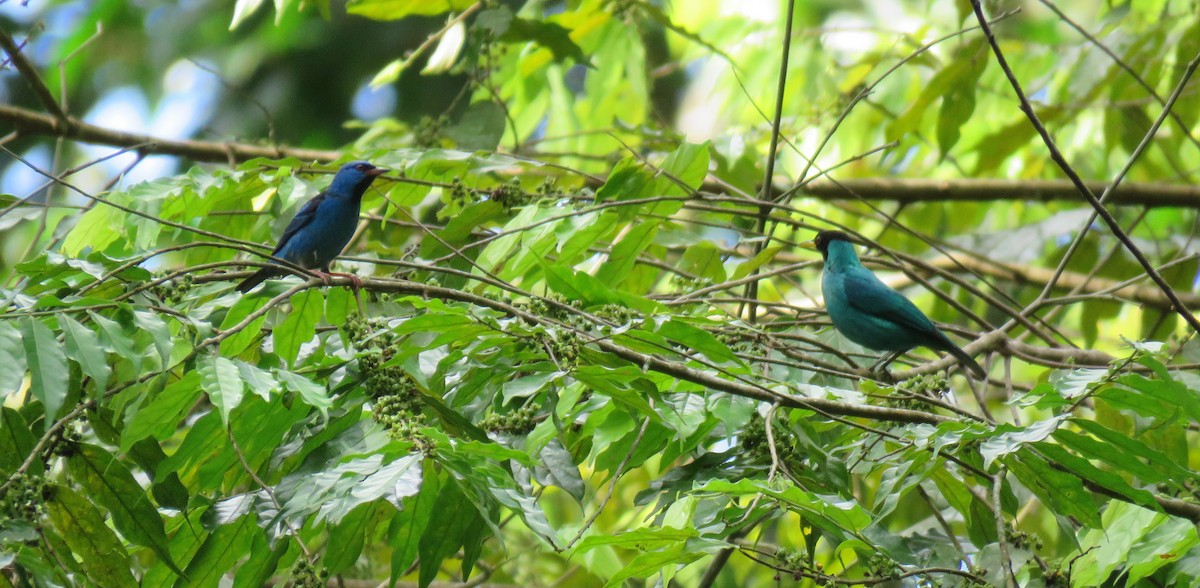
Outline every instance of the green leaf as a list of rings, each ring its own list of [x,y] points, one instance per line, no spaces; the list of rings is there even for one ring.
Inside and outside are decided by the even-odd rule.
[[[103,341],[119,356],[130,363],[133,370],[139,371],[142,364],[143,353],[125,326],[96,312],[88,312],[93,322],[99,326]]]
[[[168,550],[168,542],[159,513],[149,499],[147,493],[134,479],[127,467],[106,451],[92,444],[79,444],[75,453],[66,460],[73,479],[86,489],[89,499],[98,503],[111,513],[114,527],[130,542],[149,548],[178,575],[182,576],[183,572],[176,565]]]
[[[53,333],[40,321],[32,317],[26,317],[21,320],[22,336],[27,366],[31,375],[30,392],[44,404],[46,417],[44,426],[48,428],[58,415],[62,407],[68,392],[68,378],[70,373],[63,348]]]
[[[463,493],[457,481],[450,479],[442,487],[432,512],[430,521],[420,540],[418,548],[420,565],[419,582],[422,587],[428,586],[437,575],[443,560],[454,555],[462,547],[469,533],[477,533],[482,523],[479,513]]]
[[[132,562],[122,543],[107,525],[103,517],[92,502],[68,487],[56,486],[45,506],[50,521],[71,550],[71,555],[78,559],[89,580],[99,586],[134,586],[139,585],[130,572]]]
[[[147,404],[134,412],[126,421],[125,429],[121,438],[121,450],[127,452],[138,441],[150,436],[162,441],[172,436],[188,412],[196,403],[202,394],[201,383],[201,374],[197,371],[189,371],[179,380],[167,386]]]
[[[289,475],[277,486],[276,493],[284,501],[284,516],[303,517],[314,515],[313,523],[327,521],[335,525],[361,505],[382,499],[399,507],[403,499],[420,491],[422,464],[420,454],[406,455],[384,464],[385,455],[376,453],[366,457],[356,458],[315,472],[301,471]]]
[[[560,225],[565,234],[560,247],[558,265],[563,266],[572,265],[578,261],[578,257],[587,254],[589,249],[595,246],[599,241],[607,239],[616,232],[620,225],[620,217],[617,213],[605,211],[589,213],[572,217],[569,224]]]
[[[357,305],[353,292],[347,288],[330,288],[325,293],[325,307],[324,312],[326,322],[332,325],[342,325],[346,323],[348,317],[353,313],[357,313]]]
[[[296,293],[291,299],[291,309],[287,317],[273,329],[274,351],[280,358],[290,364],[294,362],[301,347],[312,340],[316,332],[316,325],[322,318],[324,307],[324,297],[319,289],[309,289]]]
[[[238,359],[233,360],[248,390],[263,399],[269,401],[274,393],[280,389],[281,384],[279,380],[275,378],[271,372],[260,368]]]
[[[692,143],[684,142],[669,155],[661,166],[662,172],[672,177],[660,180],[667,185],[662,186],[661,193],[666,194],[688,195],[701,187],[708,173],[711,159],[711,143],[706,141],[702,143]]]
[[[9,395],[18,391],[23,384],[27,368],[21,333],[10,321],[0,322],[0,400]]]
[[[392,560],[391,583],[395,583],[401,573],[416,561],[420,540],[432,519],[436,502],[440,496],[442,483],[437,472],[437,468],[424,468],[423,477],[419,493],[404,499],[402,509],[394,515],[388,528],[388,545],[392,547]]]
[[[571,60],[591,68],[593,67],[587,57],[582,50],[571,37],[571,31],[560,25],[552,22],[512,17],[507,24],[506,30],[500,38],[507,42],[531,42],[547,49],[553,54],[554,61],[562,63]],[[491,11],[496,12],[507,8],[502,7]]]
[[[230,360],[221,356],[207,355],[197,359],[197,368],[200,374],[202,387],[218,410],[223,423],[228,424],[230,413],[241,404],[245,389],[237,365]]]
[[[1137,503],[1156,510],[1160,507],[1150,492],[1132,487],[1116,473],[1099,469],[1091,464],[1088,460],[1072,454],[1065,450],[1062,446],[1050,443],[1035,443],[1036,448],[1049,459],[1073,472],[1082,479],[1089,481],[1124,496]]]
[[[636,262],[638,257],[654,240],[661,223],[654,221],[644,221],[632,226],[618,242],[614,245],[608,258],[596,272],[596,278],[602,282],[618,287],[628,277]]]
[[[233,357],[240,354],[261,338],[260,329],[268,317],[264,314],[254,320],[244,328],[221,341],[219,345],[219,351],[222,356]],[[220,326],[220,330],[224,332],[236,326],[247,316],[265,304],[265,300],[258,296],[242,296],[229,308]]]
[[[1003,460],[1009,469],[1024,485],[1057,514],[1067,516],[1074,516],[1086,525],[1096,527],[1100,525],[1099,510],[1091,494],[1077,477],[1071,474],[1054,469],[1044,459],[1028,450],[1024,450],[1018,453],[1009,455]]]
[[[106,350],[101,344],[97,334],[66,314],[61,314],[57,317],[60,326],[65,336],[67,355],[77,362],[85,374],[92,378],[96,385],[96,389],[102,391],[107,387],[108,379],[111,374],[111,368],[107,361]]]
[[[543,261],[540,264],[545,274],[547,285],[553,290],[570,300],[577,300],[583,302],[588,306],[614,304],[637,310],[644,313],[653,313],[660,309],[659,305],[643,297],[612,289],[601,280],[586,273],[556,264],[550,264]]]
[[[636,158],[628,157],[619,161],[610,172],[604,184],[597,190],[595,198],[597,203],[641,198],[653,195],[651,189],[655,184],[655,180],[640,162]]]
[[[458,147],[462,149],[488,151],[494,150],[500,142],[505,131],[506,123],[505,111],[501,106],[489,100],[472,103],[456,123],[445,129],[445,134],[455,141]]]
[[[972,83],[965,83],[959,85],[953,90],[944,96],[938,113],[937,128],[937,139],[942,159],[946,156],[958,141],[961,135],[960,128],[968,122],[975,109],[975,91],[976,85]]]
[[[184,576],[176,581],[175,586],[181,588],[192,586],[216,586],[226,573],[235,567],[240,559],[249,551],[252,539],[259,531],[254,516],[245,516],[233,523],[219,526],[211,533],[206,536],[188,562]]]
[[[661,323],[657,331],[662,336],[686,347],[692,351],[701,353],[711,361],[718,364],[743,364],[728,347],[707,331],[677,319],[671,319]]]
[[[37,441],[29,426],[19,412],[14,409],[0,405],[0,472],[11,473],[17,470],[26,457],[30,455]],[[41,473],[41,460],[33,460],[33,473]]]
[[[167,324],[160,316],[154,313],[143,311],[135,311],[133,314],[135,323],[140,331],[149,334],[155,347],[159,354],[161,365],[165,366],[169,364],[173,343],[173,339]]]
[[[565,491],[582,505],[584,499],[585,485],[578,468],[571,456],[557,439],[552,439],[542,450],[539,455],[539,460],[535,465],[534,471],[539,483],[549,486],[555,486]]]
[[[782,246],[770,246],[765,248],[752,258],[738,265],[733,274],[731,279],[737,280],[747,276],[773,259],[783,248]]]
[[[373,531],[375,517],[382,505],[361,505],[344,518],[340,523],[330,526],[326,551],[323,557],[323,563],[332,575],[340,574],[355,564],[362,552],[366,534],[369,530]]]
[[[85,212],[65,238],[61,247],[61,251],[70,257],[80,257],[88,251],[103,251],[122,236],[121,230],[124,213],[111,206],[98,205]]]
[[[662,550],[643,553],[637,556],[608,580],[604,586],[608,587],[619,586],[627,579],[636,577],[642,578],[699,560],[707,555],[705,550],[697,549],[696,545],[681,542]],[[714,543],[707,551],[714,552],[723,547]]]
[[[289,389],[299,394],[306,404],[315,408],[320,412],[323,418],[328,418],[328,409],[332,406],[333,402],[325,387],[302,376],[282,369],[277,369],[275,373],[279,380]]]
[[[720,250],[710,241],[701,241],[688,247],[681,258],[679,266],[680,270],[710,280],[715,283],[725,282],[726,274]]]
[[[677,544],[698,537],[699,533],[694,528],[683,528],[659,527],[657,528],[645,528],[611,534],[591,534],[584,538],[575,548],[574,553],[584,553],[600,546],[611,545],[631,549],[650,550]]]
[[[346,8],[348,13],[362,16],[378,20],[399,20],[413,15],[424,16],[431,16],[441,14],[446,12],[463,10],[474,4],[475,0],[349,0]]]
[[[1164,454],[1135,439],[1090,420],[1084,419],[1073,419],[1072,423],[1095,439],[1061,430],[1054,437],[1060,442],[1091,458],[1103,460],[1122,470],[1141,477],[1145,482],[1158,483],[1173,479],[1186,479],[1193,475],[1189,470],[1178,465]],[[1149,467],[1143,464],[1141,460],[1145,460]]]

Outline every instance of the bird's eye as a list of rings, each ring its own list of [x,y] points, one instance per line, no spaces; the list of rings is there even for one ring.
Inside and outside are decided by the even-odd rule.
[[[359,171],[366,171],[366,167],[365,164],[358,164],[355,168]]]

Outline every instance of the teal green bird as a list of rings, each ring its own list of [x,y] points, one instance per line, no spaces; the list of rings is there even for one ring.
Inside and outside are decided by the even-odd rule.
[[[823,257],[822,291],[828,313],[836,329],[851,341],[873,350],[890,352],[870,367],[872,371],[884,368],[901,354],[915,347],[925,347],[949,353],[956,358],[977,377],[986,379],[986,371],[964,351],[952,342],[928,317],[903,295],[886,285],[861,263],[849,236],[839,231],[821,231],[813,239],[801,246],[818,250]]]

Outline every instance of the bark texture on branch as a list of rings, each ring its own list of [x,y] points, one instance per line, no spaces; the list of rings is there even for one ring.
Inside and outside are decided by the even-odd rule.
[[[293,157],[305,161],[328,162],[340,156],[339,152],[281,146],[277,147],[235,142],[215,142],[191,140],[172,140],[141,134],[118,131],[94,125],[69,116],[67,125],[60,125],[54,117],[9,105],[0,105],[0,122],[9,123],[20,135],[40,135],[62,137],[87,143],[129,148],[143,153],[181,156],[196,161],[237,163],[256,158],[276,158]]]
[[[834,181],[820,179],[812,182],[801,189],[804,194],[825,200],[855,200],[860,196],[869,200],[888,200],[906,203],[941,201],[969,201],[978,202],[1016,200],[1048,202],[1053,201],[1079,201],[1079,192],[1070,181],[1062,180],[961,179],[945,180],[871,178],[853,178]],[[1159,183],[1122,183],[1105,203],[1112,205],[1132,205],[1158,207],[1200,208],[1200,186]],[[1102,193],[1108,184],[1094,180],[1086,184],[1096,193]]]
[[[143,153],[174,155],[201,162],[239,163],[250,159],[293,157],[305,161],[328,162],[340,156],[338,151],[296,148],[229,141],[170,140],[149,135],[117,131],[69,117],[66,125],[61,124],[52,116],[9,105],[0,105],[0,122],[9,125],[20,134],[61,137],[88,143],[135,149]],[[819,179],[806,185],[801,192],[808,196],[825,200],[853,200],[861,197],[870,200],[885,200],[903,203],[961,201],[979,202],[1017,200],[1048,202],[1053,201],[1078,201],[1078,192],[1068,180],[1045,180],[970,179],[936,180],[901,178],[850,178],[836,181]],[[1153,183],[1123,183],[1106,203],[1114,205],[1161,207],[1200,208],[1200,186]],[[719,193],[727,192],[725,186],[707,182],[704,190]],[[1090,182],[1093,191],[1103,191],[1104,182]],[[784,187],[774,190],[778,195],[786,191]]]

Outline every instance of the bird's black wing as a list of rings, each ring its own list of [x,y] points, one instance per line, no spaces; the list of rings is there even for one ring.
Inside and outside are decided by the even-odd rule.
[[[290,239],[297,233],[312,222],[316,216],[317,210],[326,197],[325,192],[321,192],[306,203],[290,222],[286,228],[272,254],[275,255],[282,251]]]
[[[844,285],[847,299],[850,305],[862,313],[903,326],[915,332],[937,338],[940,333],[932,321],[911,302],[900,293],[889,287],[863,267],[861,271],[852,271],[845,274]]]

